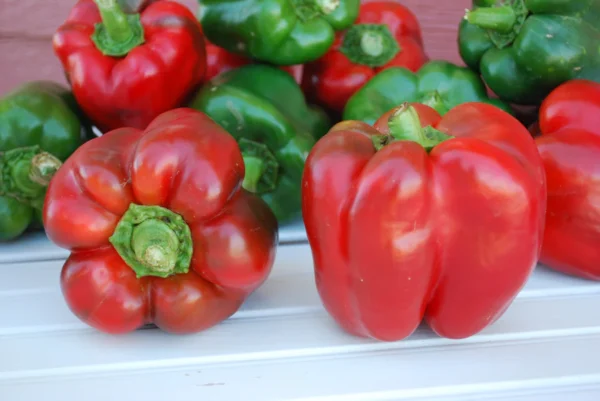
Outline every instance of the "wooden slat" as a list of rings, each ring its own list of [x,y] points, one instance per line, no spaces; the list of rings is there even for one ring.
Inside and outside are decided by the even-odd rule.
[[[0,0],[0,52],[2,59],[0,66],[0,95],[26,81],[38,79],[50,79],[65,83],[60,66],[53,53],[51,45],[51,37],[56,28],[64,21],[75,0]],[[417,0],[404,0],[403,3],[412,9],[421,21],[428,54],[435,59],[445,59],[456,62],[461,61],[457,50],[456,37],[457,27],[465,8],[469,6],[470,0],[455,0],[442,2]],[[196,13],[197,7],[197,0],[179,0]]]
[[[44,395],[46,401],[81,400],[78,390],[86,390],[85,401],[119,399],[124,394],[136,394],[134,399],[215,400],[238,400],[241,392],[248,401],[285,400],[350,400],[473,401],[477,400],[544,401],[597,401],[600,390],[600,370],[597,362],[600,343],[600,315],[592,312],[600,309],[600,288],[597,283],[566,276],[538,267],[518,297],[501,319],[473,337],[461,341],[439,338],[423,326],[406,340],[386,343],[355,337],[343,332],[325,312],[319,300],[314,283],[312,259],[308,245],[280,247],[272,274],[268,281],[250,297],[239,312],[219,325],[196,335],[172,336],[158,330],[141,330],[122,336],[106,336],[81,323],[65,307],[58,284],[61,261],[0,265],[0,400],[32,400]]]

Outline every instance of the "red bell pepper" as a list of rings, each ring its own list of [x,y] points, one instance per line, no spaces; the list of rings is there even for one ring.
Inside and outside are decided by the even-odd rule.
[[[463,338],[476,334],[501,316],[528,279],[538,260],[543,232],[546,192],[543,167],[533,139],[517,120],[498,108],[487,104],[464,103],[442,117],[427,106],[405,105],[383,116],[373,127],[357,120],[338,123],[315,146],[308,157],[303,178],[303,216],[313,254],[318,291],[325,307],[340,325],[352,334],[383,340],[400,340],[410,335],[424,318],[438,335],[449,338]]]
[[[600,280],[600,97],[600,84],[589,81],[575,80],[566,83],[556,89],[546,98],[541,107],[539,115],[539,130],[541,134],[536,140],[546,171],[548,186],[548,210],[546,220],[546,228],[541,257],[542,263],[561,272],[589,279]]]
[[[89,325],[107,333],[125,333],[150,323],[171,333],[191,333],[210,327],[233,314],[248,295],[264,282],[272,267],[277,243],[277,221],[265,202],[241,188],[245,171],[242,155],[234,138],[204,114],[188,109],[176,109],[158,116],[145,131],[128,128],[114,130],[83,145],[66,161],[49,184],[43,215],[47,234],[54,243],[72,251],[61,272],[62,291],[72,312]]]
[[[140,4],[140,13],[124,13],[117,0],[79,0],[53,38],[54,49],[63,66],[77,101],[85,112],[102,131],[123,127],[145,128],[160,113],[181,106],[203,80],[206,68],[205,44],[199,23],[189,9],[182,5],[171,1],[151,1]]]
[[[406,7],[394,0],[372,0],[361,3],[358,19],[353,26],[347,30],[338,34],[332,48],[321,58],[305,66],[303,85],[308,96],[333,111],[342,112],[349,98],[378,72],[390,67],[405,67],[415,73],[428,59],[424,50],[420,25],[415,15]]]
[[[227,71],[246,65],[251,64],[252,60],[246,57],[233,53],[229,52],[223,48],[215,45],[206,40],[207,68],[206,79],[209,80]],[[300,85],[302,80],[304,65],[292,65],[290,66],[280,66],[279,68],[287,72],[294,77],[295,81]]]
[[[207,69],[206,74],[206,79],[209,80],[223,73],[248,64],[251,62],[248,58],[234,53],[229,52],[225,49],[211,43],[206,40]]]

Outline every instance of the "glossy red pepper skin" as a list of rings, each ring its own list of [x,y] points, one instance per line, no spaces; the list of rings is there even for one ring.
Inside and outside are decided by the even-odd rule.
[[[220,74],[245,65],[249,64],[250,60],[247,58],[237,54],[229,52],[223,48],[206,41],[206,49],[207,63],[206,80],[210,80]]]
[[[91,0],[79,0],[71,11],[66,21],[57,31],[53,39],[54,51],[61,62],[78,103],[95,124],[104,132],[121,127],[131,127],[143,129],[159,114],[182,105],[203,81],[206,68],[205,44],[200,25],[191,11],[183,5],[172,1],[156,1],[142,2],[140,14],[144,33],[144,43],[136,47],[123,57],[106,56],[97,48],[91,38],[95,26],[101,19],[97,5]]]
[[[252,60],[240,55],[229,52],[223,48],[206,41],[207,67],[206,80],[209,80],[227,71],[246,65],[251,64]],[[279,68],[291,74],[297,83],[301,84],[302,80],[304,65],[280,66]]]
[[[62,269],[61,284],[66,302],[75,315],[88,324],[106,333],[125,333],[151,323],[170,333],[191,333],[205,329],[227,318],[237,310],[247,296],[262,284],[269,274],[274,260],[277,241],[277,221],[267,205],[259,198],[241,189],[245,165],[236,140],[204,114],[188,109],[177,109],[165,113],[154,120],[145,131],[129,128],[116,129],[85,144],[74,153],[57,173],[49,186],[44,209],[44,220],[47,234],[52,241],[72,252]],[[193,245],[193,252],[189,272],[164,278],[152,276],[138,277],[119,255],[108,239],[132,202],[139,205],[158,205],[179,214],[190,228]]]
[[[476,103],[466,103],[453,109],[442,118],[431,108],[426,113],[426,121],[439,130],[455,137],[439,144],[428,153],[415,141],[396,141],[375,152],[371,137],[387,131],[387,114],[372,127],[362,122],[346,121],[338,124],[315,145],[308,158],[303,179],[303,216],[313,254],[316,282],[323,305],[342,328],[355,335],[390,341],[406,338],[417,328],[423,318],[438,335],[449,338],[464,338],[476,334],[499,318],[511,303],[530,275],[539,257],[543,232],[546,192],[544,172],[539,154],[529,133],[516,119],[494,106]],[[416,110],[424,117],[427,106],[420,105]]]
[[[429,60],[424,49],[421,28],[416,16],[407,8],[398,2],[391,0],[370,0],[362,2],[357,20],[354,25],[365,24],[386,24],[401,49],[394,58],[383,66],[373,67],[352,62],[341,50],[344,39],[345,32],[338,33],[334,44],[328,53],[316,61],[305,65],[303,81],[303,86],[309,98],[333,111],[341,113],[350,97],[377,73],[389,67],[404,67],[415,72]]]
[[[548,184],[548,210],[546,220],[546,227],[541,258],[542,263],[561,272],[593,280],[600,280],[600,182],[598,178],[600,174],[600,84],[589,81],[575,80],[566,83],[556,89],[546,98],[541,107],[539,115],[539,131],[542,135],[535,140],[545,165]]]

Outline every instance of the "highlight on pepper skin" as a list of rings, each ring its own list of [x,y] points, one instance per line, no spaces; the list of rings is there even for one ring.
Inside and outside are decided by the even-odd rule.
[[[600,167],[600,83],[585,80],[572,80],[558,87],[545,100],[540,108],[538,124],[539,135],[535,140],[544,163],[548,184],[548,212],[546,218],[546,226],[540,262],[548,267],[567,274],[591,280],[600,280],[600,206],[598,202]]]

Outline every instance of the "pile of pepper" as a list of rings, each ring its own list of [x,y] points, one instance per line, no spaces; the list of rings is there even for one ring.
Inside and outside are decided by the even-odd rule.
[[[0,99],[0,241],[23,240],[24,232],[43,229],[51,241],[71,251],[60,276],[67,306],[84,322],[106,333],[127,333],[149,323],[171,333],[197,333],[229,317],[268,277],[274,263],[280,227],[303,218],[314,262],[316,283],[323,305],[342,328],[356,335],[389,341],[408,337],[424,319],[440,337],[463,338],[476,334],[502,316],[540,262],[565,273],[600,281],[600,45],[600,0],[545,1],[537,0],[476,0],[459,27],[458,46],[466,66],[429,58],[417,16],[394,0],[200,0],[196,12],[171,0],[79,0],[53,38],[54,51],[64,70],[69,87],[54,82],[30,82]],[[515,117],[515,105],[531,105],[537,109],[536,123],[529,127]]]

